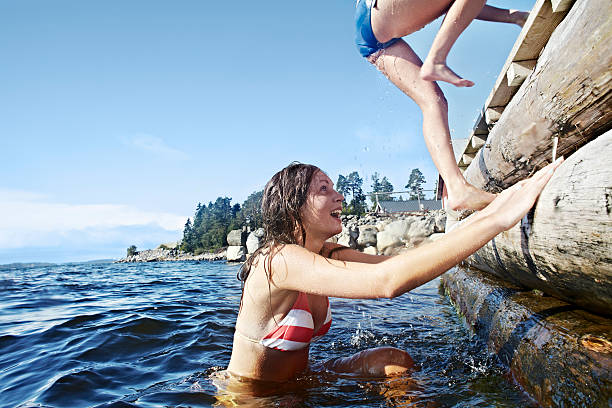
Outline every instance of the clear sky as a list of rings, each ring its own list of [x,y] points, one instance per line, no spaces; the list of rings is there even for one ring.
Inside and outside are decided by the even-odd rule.
[[[323,2],[284,1],[136,0],[0,0],[0,263],[36,261],[59,262],[124,257],[126,247],[134,243],[140,250],[180,239],[186,218],[192,216],[197,203],[213,201],[219,196],[228,196],[240,204],[250,193],[261,189],[274,172],[295,160],[318,165],[334,180],[356,169],[364,179],[364,190],[369,191],[373,172],[387,176],[396,189],[403,189],[412,168],[421,168],[431,189],[437,174],[422,138],[420,109],[359,55],[354,45],[353,0],[330,0]],[[441,85],[449,101],[449,118],[453,138],[466,138],[520,30],[518,26],[475,21],[461,37],[449,55],[449,65],[463,76],[477,83],[470,89]],[[440,24],[440,20],[405,38],[423,59]],[[499,1],[491,5],[529,10],[534,1]]]

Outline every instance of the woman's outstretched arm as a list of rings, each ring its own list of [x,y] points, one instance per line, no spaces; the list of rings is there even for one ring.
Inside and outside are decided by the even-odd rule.
[[[561,159],[538,172],[531,178],[520,182],[499,194],[497,198],[483,210],[471,217],[470,222],[453,230],[440,239],[373,265],[357,262],[343,262],[325,258],[296,245],[287,245],[272,259],[272,280],[274,285],[280,288],[330,296],[352,298],[363,298],[396,297],[421,285],[437,277],[479,249],[499,233],[512,227],[528,212],[557,167],[561,164]]]
[[[382,262],[385,260],[390,258],[390,256],[367,254],[349,247],[335,243],[325,242],[320,254],[326,258],[343,261],[352,262],[359,262],[369,264],[373,264]]]

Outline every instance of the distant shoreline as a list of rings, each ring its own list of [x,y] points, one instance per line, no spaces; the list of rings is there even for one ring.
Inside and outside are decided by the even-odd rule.
[[[223,248],[215,252],[208,253],[204,253],[197,255],[183,252],[176,249],[171,249],[158,248],[139,251],[133,255],[122,258],[113,262],[116,263],[131,263],[150,262],[183,261],[209,261],[226,260],[226,248]]]

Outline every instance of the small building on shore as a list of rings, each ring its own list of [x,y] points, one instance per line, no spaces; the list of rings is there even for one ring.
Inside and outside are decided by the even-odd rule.
[[[375,210],[376,213],[396,214],[405,213],[409,213],[425,211],[430,211],[442,209],[442,202],[439,200],[413,200],[401,201],[395,200],[393,201],[381,201],[377,202]]]

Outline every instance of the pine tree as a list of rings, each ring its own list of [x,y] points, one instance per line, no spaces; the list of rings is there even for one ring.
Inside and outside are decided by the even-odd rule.
[[[422,186],[425,182],[425,178],[419,169],[415,167],[411,172],[408,183],[405,188],[409,189],[410,193],[409,199],[412,200],[420,199],[424,199],[424,195]]]

